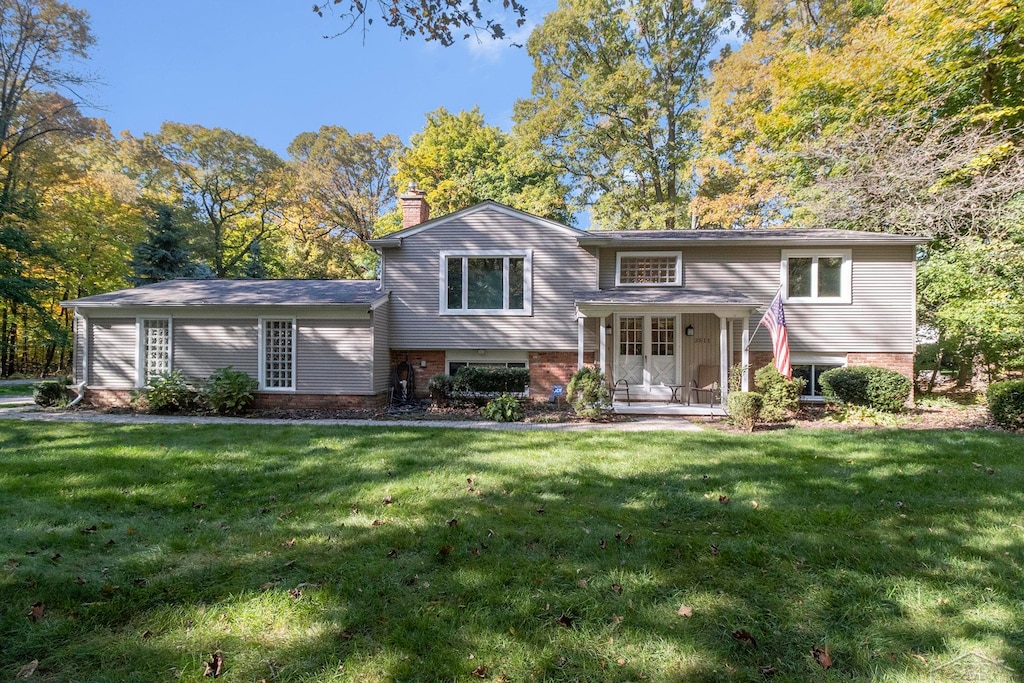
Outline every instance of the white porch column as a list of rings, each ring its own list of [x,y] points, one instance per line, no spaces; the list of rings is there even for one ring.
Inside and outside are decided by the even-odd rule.
[[[728,375],[729,367],[728,362],[729,358],[728,337],[728,329],[726,317],[720,317],[720,370],[721,404],[723,408],[728,404],[726,402],[728,390]]]
[[[600,319],[599,336],[599,370],[607,376],[607,345],[606,341],[607,329],[607,317],[603,315]]]
[[[582,369],[584,364],[584,317],[577,317],[578,327],[578,345],[577,352],[578,350],[577,369]]]
[[[745,392],[750,391],[748,372],[750,363],[749,358],[749,351],[748,347],[750,342],[749,319],[749,315],[743,317],[743,324],[741,340],[742,340],[741,364],[742,370],[742,385],[741,390]]]

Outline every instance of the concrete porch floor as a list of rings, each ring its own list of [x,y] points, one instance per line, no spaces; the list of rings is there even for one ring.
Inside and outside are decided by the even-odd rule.
[[[695,404],[689,405],[671,402],[641,401],[633,401],[628,405],[623,401],[613,401],[613,411],[618,414],[635,415],[680,416],[719,416],[723,417],[727,415],[726,411],[719,406],[704,404]]]

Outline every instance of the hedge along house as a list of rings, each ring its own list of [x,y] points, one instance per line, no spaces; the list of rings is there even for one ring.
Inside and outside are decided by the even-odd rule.
[[[630,384],[630,400],[649,406],[689,400],[688,386],[700,373],[712,370],[724,390],[729,366],[761,367],[771,361],[769,334],[755,329],[762,311],[781,287],[784,296],[794,370],[810,379],[807,398],[815,398],[819,372],[840,365],[881,365],[912,376],[915,344],[915,237],[835,230],[704,230],[587,232],[488,201],[430,221],[424,194],[413,188],[401,196],[404,229],[369,243],[381,255],[380,281],[175,281],[65,302],[76,310],[76,377],[93,403],[122,402],[156,372],[172,368],[200,378],[227,364],[259,378],[260,404],[323,406],[379,405],[384,402],[396,367],[410,368],[417,395],[425,395],[428,377],[467,365],[528,367],[531,398],[543,401],[581,365],[595,364],[612,380]],[[724,409],[726,390],[712,399]]]

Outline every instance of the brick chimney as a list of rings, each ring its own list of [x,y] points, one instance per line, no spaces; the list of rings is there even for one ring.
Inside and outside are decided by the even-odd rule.
[[[426,193],[420,190],[415,182],[410,182],[407,191],[399,197],[402,211],[402,229],[413,227],[428,220],[429,218],[429,206],[426,201],[425,197]]]

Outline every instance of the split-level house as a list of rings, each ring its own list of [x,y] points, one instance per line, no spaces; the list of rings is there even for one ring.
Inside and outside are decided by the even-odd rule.
[[[805,396],[813,401],[821,392],[816,378],[825,369],[846,365],[879,365],[912,376],[915,345],[915,253],[919,238],[842,230],[756,230],[584,231],[488,201],[432,220],[422,192],[412,189],[401,197],[404,229],[369,243],[380,255],[379,281],[239,280],[176,280],[64,302],[75,311],[75,376],[90,403],[123,404],[154,375],[174,368],[197,380],[228,364],[259,379],[258,405],[290,407],[378,406],[389,400],[400,367],[404,385],[425,396],[429,377],[468,365],[528,367],[531,399],[545,400],[582,365],[597,365],[619,389],[628,384],[630,402],[684,402],[695,398],[688,388],[710,371],[724,390],[730,365],[754,369],[771,362],[771,338],[757,321],[781,288],[794,373],[809,378]],[[701,399],[725,407],[725,390]]]

